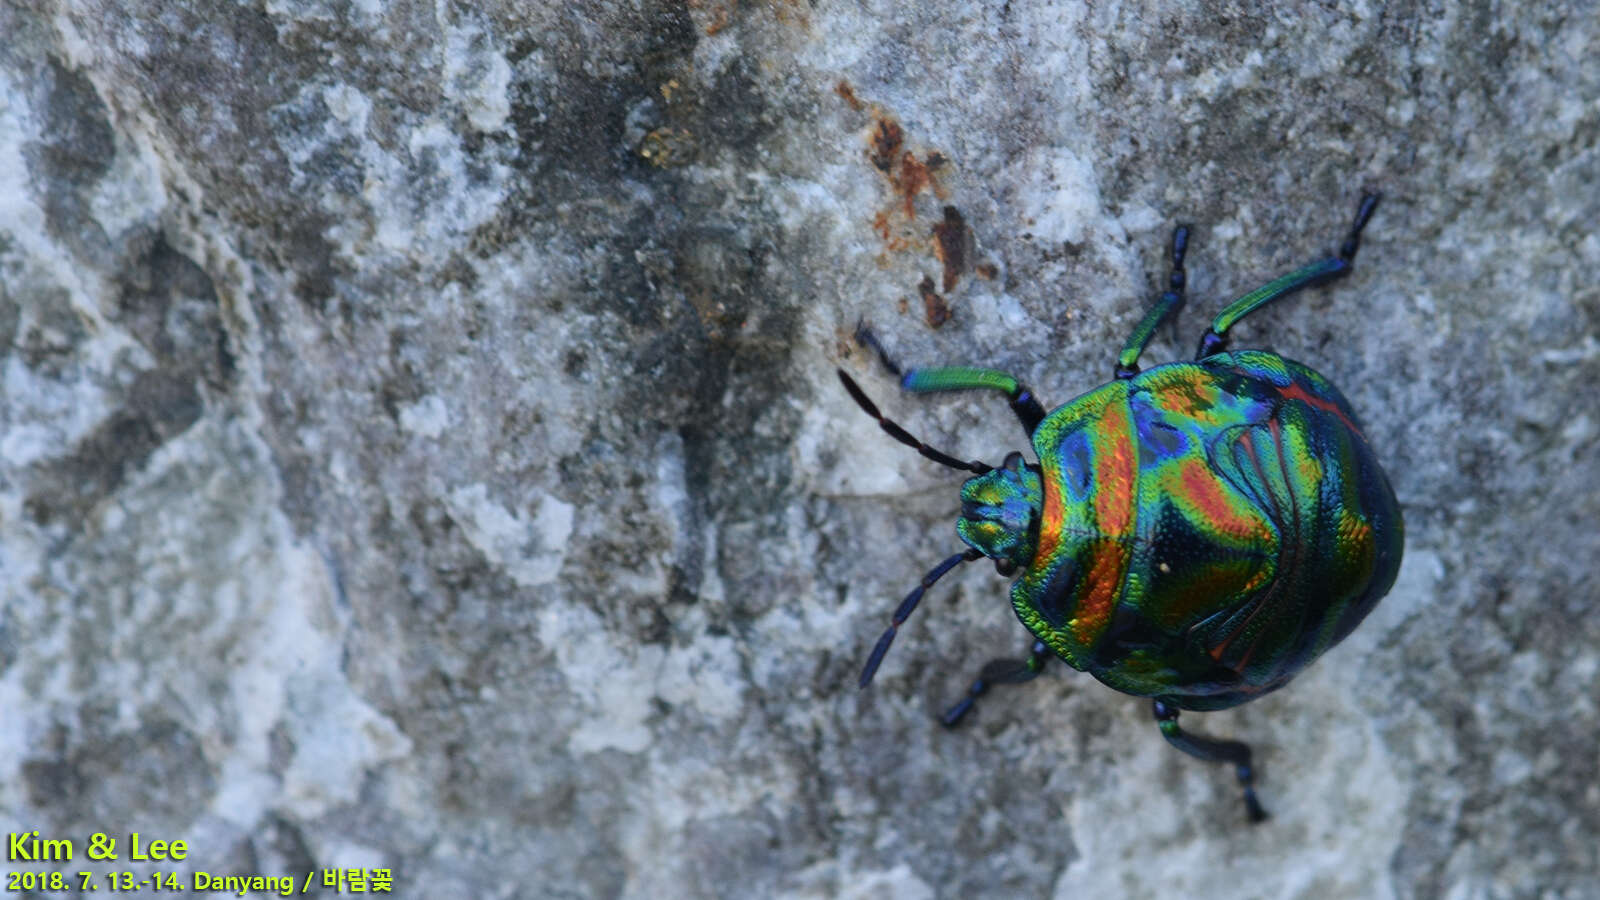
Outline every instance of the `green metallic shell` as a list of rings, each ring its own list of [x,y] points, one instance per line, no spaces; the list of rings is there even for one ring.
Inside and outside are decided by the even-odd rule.
[[[1278,688],[1353,630],[1392,585],[1402,556],[1403,525],[1398,503],[1345,398],[1325,378],[1303,365],[1263,351],[1239,351],[1165,365],[1102,386],[1052,411],[1032,434],[1041,469],[1042,496],[1034,556],[1012,586],[1012,603],[1022,623],[1066,662],[1120,691],[1199,711],[1231,707]]]

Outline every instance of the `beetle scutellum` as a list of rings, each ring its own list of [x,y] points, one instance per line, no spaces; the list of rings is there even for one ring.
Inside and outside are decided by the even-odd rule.
[[[975,474],[964,483],[958,533],[969,548],[941,562],[905,597],[866,663],[859,686],[869,685],[895,635],[930,586],[961,563],[989,556],[1002,576],[1017,576],[1010,593],[1015,613],[1036,639],[1026,659],[990,661],[943,720],[953,726],[991,685],[1027,681],[1038,674],[1052,653],[1118,691],[1152,699],[1154,715],[1167,742],[1194,757],[1234,764],[1251,821],[1267,817],[1254,793],[1250,748],[1242,742],[1209,739],[1182,731],[1178,711],[1232,708],[1278,688],[1353,630],[1394,583],[1402,555],[1403,523],[1396,498],[1346,399],[1327,379],[1304,365],[1262,350],[1226,351],[1227,333],[1239,320],[1277,298],[1348,274],[1378,196],[1366,195],[1337,254],[1284,275],[1235,300],[1213,319],[1193,362],[1169,363],[1141,372],[1136,362],[1155,333],[1185,303],[1186,226],[1173,233],[1169,287],[1134,330],[1117,359],[1113,380],[1047,413],[1031,392],[1009,373],[979,368],[918,369],[903,373],[901,388],[917,393],[987,389],[1005,393],[1038,458],[1035,464],[1013,451],[998,468],[959,460],[928,446],[885,417],[843,369],[838,374],[852,398],[892,436],[935,462]],[[861,334],[893,372],[901,373],[869,333]]]

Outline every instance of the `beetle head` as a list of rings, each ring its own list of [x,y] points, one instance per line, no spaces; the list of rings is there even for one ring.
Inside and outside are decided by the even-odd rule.
[[[1008,576],[1031,563],[1036,549],[1039,517],[1042,501],[1040,477],[1033,467],[1025,465],[1021,454],[1013,451],[1006,458],[1002,466],[967,480],[962,487],[962,514],[957,526],[958,533],[966,544],[993,559],[1000,574]]]

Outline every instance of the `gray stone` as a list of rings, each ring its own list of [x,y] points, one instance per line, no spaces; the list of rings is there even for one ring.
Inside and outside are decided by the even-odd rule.
[[[1600,15],[1581,1],[1467,7],[1181,4],[399,3],[0,0],[0,831],[74,840],[73,863],[4,862],[9,871],[173,869],[83,857],[90,833],[186,841],[181,871],[298,876],[326,867],[391,868],[398,896],[1600,898],[1600,336]],[[850,335],[864,319],[902,362],[1003,367],[1058,404],[1108,378],[1120,343],[1162,285],[1171,224],[1192,222],[1189,310],[1146,360],[1180,359],[1225,300],[1332,248],[1365,187],[1386,192],[1352,277],[1252,316],[1235,334],[1329,374],[1360,412],[1406,510],[1408,551],[1397,587],[1361,629],[1280,694],[1185,724],[1253,742],[1271,822],[1248,827],[1228,772],[1167,749],[1141,703],[1067,670],[986,697],[970,726],[947,732],[934,719],[985,661],[1026,647],[999,579],[983,564],[947,577],[905,628],[869,692],[854,687],[863,658],[906,588],[953,549],[958,479],[884,436],[838,386],[843,365],[907,428],[961,457],[996,460],[1022,441],[999,397],[904,397]]]

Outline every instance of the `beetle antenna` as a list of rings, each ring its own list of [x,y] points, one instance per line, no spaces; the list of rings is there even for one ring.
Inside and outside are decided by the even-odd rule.
[[[946,559],[927,573],[918,585],[904,599],[895,612],[890,625],[880,638],[872,651],[859,679],[859,687],[863,689],[869,685],[896,635],[898,627],[904,623],[917,606],[926,591],[947,573],[961,564],[981,558],[982,553],[975,549],[968,549]]]
[[[882,429],[898,441],[916,450],[924,457],[945,466],[981,475],[991,471],[993,467],[977,460],[965,462],[931,447],[913,436],[899,425],[884,416],[850,376],[841,369],[836,369],[841,382],[854,400],[868,415],[876,419]]]

